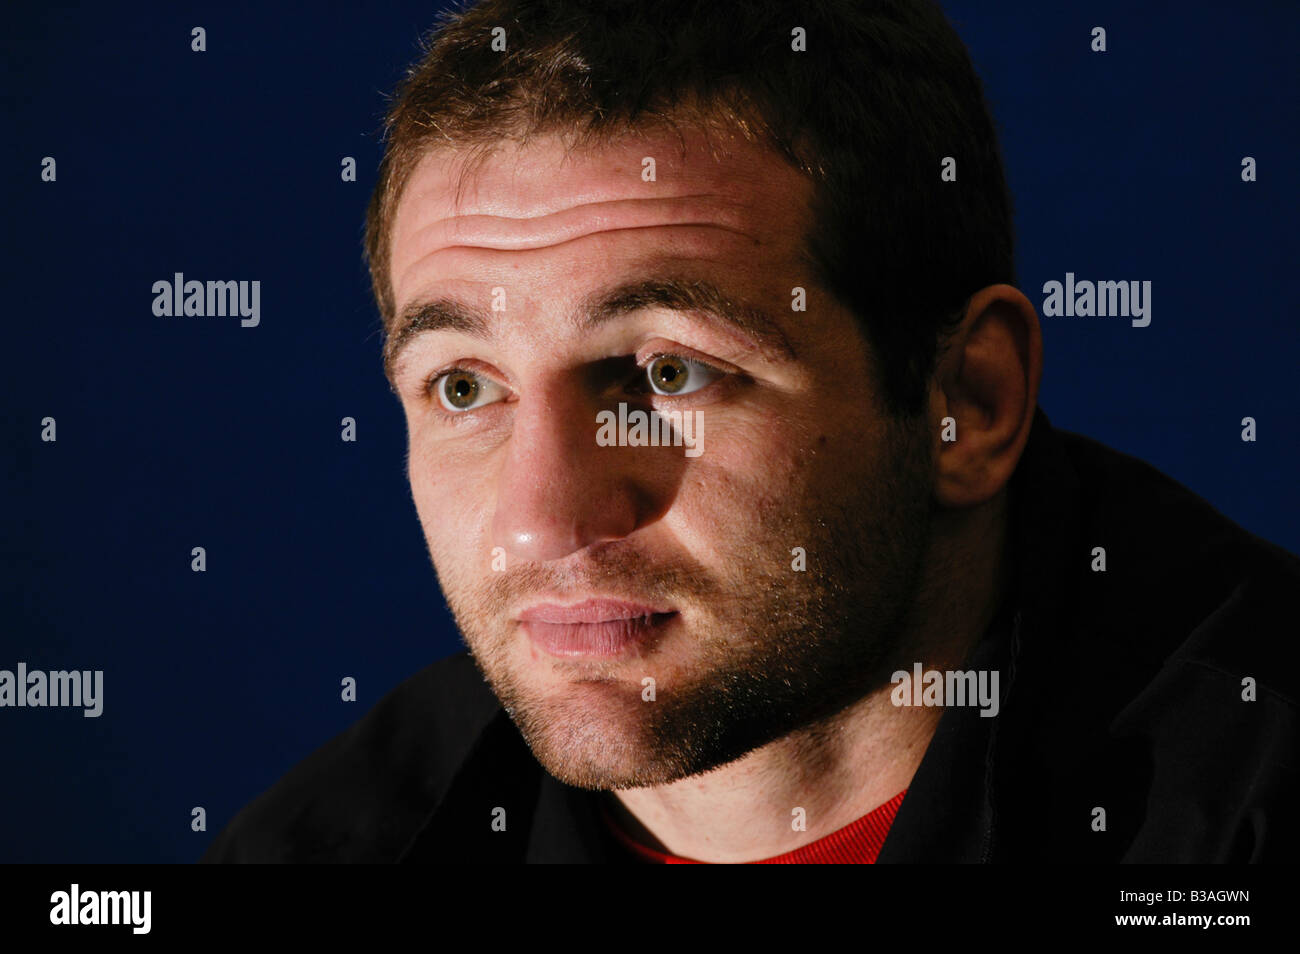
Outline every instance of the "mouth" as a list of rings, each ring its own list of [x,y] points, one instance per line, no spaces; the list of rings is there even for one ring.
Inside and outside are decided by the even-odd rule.
[[[612,658],[639,653],[660,639],[679,615],[677,611],[635,602],[613,599],[591,598],[575,604],[537,603],[517,614],[520,627],[535,647],[553,656],[568,658]]]

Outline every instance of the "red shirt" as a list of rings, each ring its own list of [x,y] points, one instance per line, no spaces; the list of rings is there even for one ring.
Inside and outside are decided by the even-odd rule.
[[[871,864],[875,862],[906,792],[904,790],[882,805],[847,825],[809,844],[780,855],[754,862],[758,864],[793,864],[806,863]],[[607,812],[603,812],[607,823],[621,844],[643,863],[668,864],[698,864],[703,862],[664,853],[642,845],[625,832]]]

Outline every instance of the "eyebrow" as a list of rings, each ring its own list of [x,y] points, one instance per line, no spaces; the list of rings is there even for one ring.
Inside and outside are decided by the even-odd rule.
[[[602,324],[638,310],[658,308],[694,314],[707,322],[739,332],[752,341],[765,356],[788,360],[796,359],[794,350],[776,318],[761,307],[729,296],[713,283],[706,280],[658,277],[635,280],[590,294],[582,300],[574,317],[574,329],[580,333],[593,330]],[[485,340],[491,338],[489,312],[472,307],[457,299],[442,297],[437,299],[413,302],[403,308],[395,324],[395,330],[384,346],[384,367],[391,381],[395,377],[401,352],[417,336],[431,331],[448,330]]]

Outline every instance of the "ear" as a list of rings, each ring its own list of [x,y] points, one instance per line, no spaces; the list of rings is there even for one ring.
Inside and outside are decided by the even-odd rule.
[[[935,498],[942,507],[962,508],[975,506],[994,497],[1010,479],[1026,444],[1035,411],[1042,366],[1042,342],[1037,312],[1027,298],[1013,286],[1002,284],[985,287],[969,300],[962,320],[939,359],[931,383],[930,412],[935,442]]]

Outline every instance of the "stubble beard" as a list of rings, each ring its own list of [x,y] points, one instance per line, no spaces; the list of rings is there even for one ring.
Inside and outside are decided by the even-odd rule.
[[[479,668],[540,763],[559,781],[599,791],[661,785],[724,766],[757,748],[795,732],[812,731],[887,682],[906,643],[905,617],[913,610],[930,536],[929,455],[920,437],[900,428],[857,494],[834,502],[805,499],[762,517],[721,570],[703,567],[685,554],[671,566],[652,562],[632,548],[615,545],[592,549],[579,577],[529,563],[445,594]],[[654,701],[645,701],[639,668],[634,679],[628,667],[554,662],[552,669],[572,691],[539,691],[516,661],[520,635],[505,609],[530,594],[553,589],[615,590],[693,610],[682,615],[695,621],[689,632],[672,634],[663,650],[670,656],[689,650],[689,659],[674,661],[672,679],[656,681]],[[790,553],[795,546],[805,549],[807,569],[792,570]],[[652,652],[640,668],[653,677],[658,667]]]

